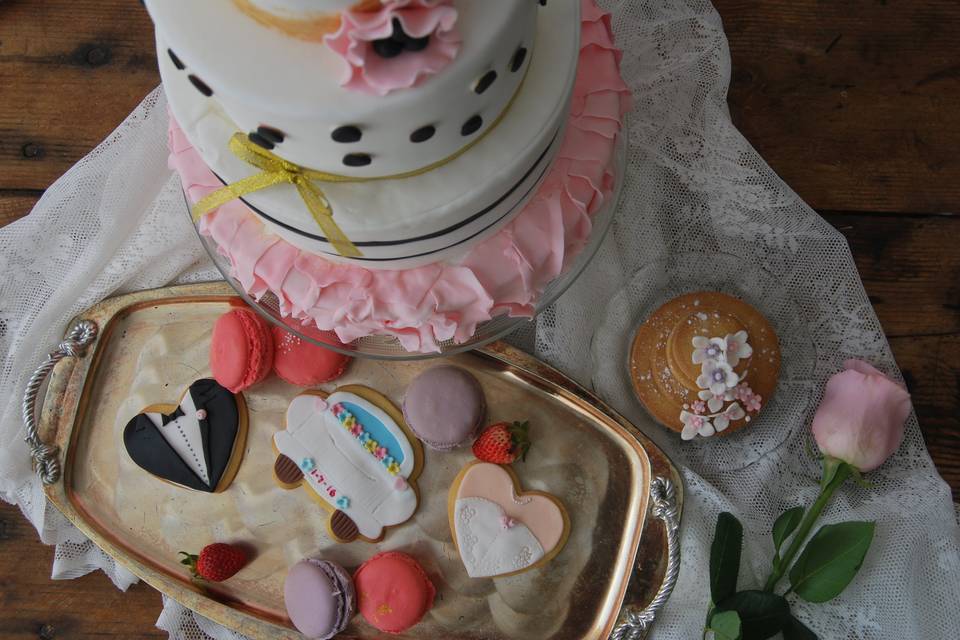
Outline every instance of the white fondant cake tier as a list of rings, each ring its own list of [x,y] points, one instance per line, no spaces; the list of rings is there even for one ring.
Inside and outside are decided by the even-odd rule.
[[[363,254],[360,258],[342,258],[336,254],[292,185],[280,185],[244,196],[244,201],[257,213],[268,228],[301,249],[334,260],[385,269],[407,268],[443,260],[456,260],[472,246],[495,233],[522,209],[546,173],[562,138],[562,126],[567,117],[579,52],[579,2],[575,0],[553,0],[536,12],[538,45],[529,57],[524,82],[503,120],[465,153],[445,165],[415,177],[359,183],[320,184],[334,211],[334,220]],[[224,182],[231,183],[256,173],[255,169],[236,157],[228,148],[228,140],[239,128],[217,101],[200,95],[165,52],[168,46],[163,32],[157,31],[161,71],[173,114],[203,159]],[[419,101],[434,79],[420,87],[399,92]],[[460,16],[465,22],[470,14],[468,8]],[[384,99],[366,96],[371,103]],[[461,3],[475,7],[488,3]],[[285,143],[274,152],[286,152]]]
[[[274,152],[297,165],[332,173],[354,176],[385,176],[415,170],[449,157],[484,133],[494,122],[517,92],[534,48],[539,3],[526,0],[455,0],[456,28],[462,42],[455,57],[447,66],[415,87],[395,90],[385,95],[372,95],[340,86],[347,64],[322,41],[307,42],[262,24],[239,9],[232,0],[147,0],[146,4],[156,25],[163,81],[175,114],[191,135],[187,110],[193,112],[204,104],[217,104],[240,132],[249,133],[267,126],[283,135]],[[480,94],[476,90],[479,81],[493,70],[497,77]],[[411,135],[432,126],[432,136],[421,142],[412,142]],[[463,126],[479,115],[482,125],[464,136]],[[348,142],[334,141],[334,132],[349,128]],[[369,163],[358,167],[347,156],[368,158]],[[523,48],[523,63],[514,70],[513,60]],[[575,32],[572,24],[561,33]]]
[[[280,16],[294,18],[311,18],[320,15],[336,14],[355,5],[359,4],[359,0],[246,0],[252,5],[261,10]]]

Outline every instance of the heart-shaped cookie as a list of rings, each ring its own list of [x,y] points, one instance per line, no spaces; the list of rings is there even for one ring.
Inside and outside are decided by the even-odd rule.
[[[561,503],[554,496],[538,491],[520,493],[518,481],[511,471],[502,466],[481,462],[475,462],[466,466],[455,479],[449,494],[449,518],[455,541],[468,575],[475,578],[512,575],[546,563],[560,552],[569,535],[569,518]]]
[[[123,434],[124,446],[132,461],[149,473],[165,481],[197,491],[216,493],[223,491],[232,481],[238,469],[245,447],[247,427],[246,409],[241,396],[235,395],[212,379],[202,379],[194,382],[185,392],[178,405],[158,404],[146,407],[125,426]]]

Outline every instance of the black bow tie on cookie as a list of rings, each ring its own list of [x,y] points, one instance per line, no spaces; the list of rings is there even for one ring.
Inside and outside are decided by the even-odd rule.
[[[230,465],[234,456],[242,454],[237,445],[241,430],[241,418],[236,396],[212,379],[200,379],[190,386],[179,406],[169,413],[158,413],[147,408],[128,422],[123,433],[124,446],[133,461],[146,471],[164,480],[195,490],[212,493],[222,490],[233,477],[225,477],[225,473],[237,465]],[[164,435],[155,423],[156,416],[164,427],[182,418],[176,426],[178,432],[169,436],[179,438],[183,455],[194,458],[186,461]],[[202,470],[199,475],[190,464]],[[202,472],[208,477],[205,482]]]

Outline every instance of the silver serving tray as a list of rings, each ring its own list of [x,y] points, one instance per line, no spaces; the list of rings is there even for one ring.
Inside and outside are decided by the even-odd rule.
[[[325,513],[302,491],[285,491],[273,482],[271,441],[291,398],[303,391],[274,377],[243,394],[250,414],[245,456],[233,484],[223,493],[211,495],[186,490],[155,479],[136,467],[122,448],[121,433],[126,422],[148,404],[175,402],[193,380],[210,375],[207,360],[211,328],[218,315],[242,302],[227,284],[220,282],[138,292],[106,300],[81,315],[59,348],[34,376],[23,407],[30,442],[50,500],[87,536],[125,567],[162,592],[212,620],[253,638],[300,638],[285,616],[281,589],[287,568],[302,557],[321,555],[352,569],[379,550],[403,549],[419,559],[437,586],[438,596],[427,618],[400,638],[559,638],[640,637],[668,596],[676,578],[678,555],[676,540],[682,489],[677,469],[654,444],[595,397],[552,368],[501,342],[447,359],[479,378],[489,403],[489,421],[529,419],[534,446],[526,462],[513,465],[525,489],[547,490],[561,499],[571,516],[571,536],[561,553],[546,566],[507,578],[468,579],[451,539],[447,517],[447,488],[462,465],[472,458],[468,448],[445,454],[429,451],[418,483],[422,501],[413,520],[389,530],[382,543],[337,544],[326,536]],[[242,541],[256,549],[255,559],[236,576],[215,586],[193,583],[178,562],[177,551],[194,551],[213,541]],[[394,362],[356,359],[343,377],[323,390],[357,382],[379,390],[399,405],[408,382],[431,363],[422,361]],[[341,637],[368,638],[383,636],[357,616]],[[48,371],[50,378],[37,424],[34,419],[37,391]]]

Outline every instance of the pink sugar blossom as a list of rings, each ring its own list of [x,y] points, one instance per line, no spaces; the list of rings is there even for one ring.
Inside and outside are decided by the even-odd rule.
[[[392,91],[416,86],[448,65],[458,53],[462,41],[456,27],[457,11],[450,0],[386,0],[378,11],[343,11],[340,29],[325,38],[325,43],[344,63],[344,71],[339,84],[350,90],[382,96]],[[377,53],[373,42],[389,40],[396,36],[394,26],[401,25],[403,37],[410,39],[429,38],[423,48],[404,50],[388,58]]]

